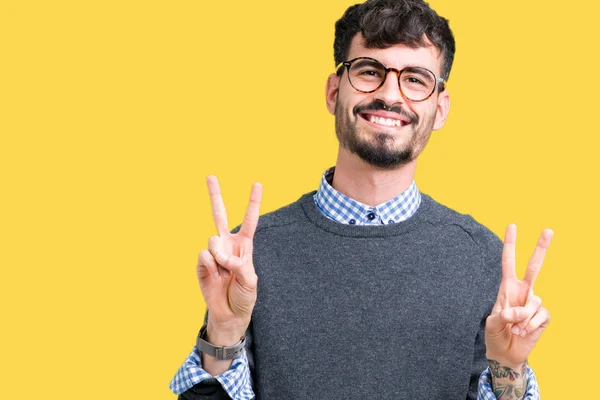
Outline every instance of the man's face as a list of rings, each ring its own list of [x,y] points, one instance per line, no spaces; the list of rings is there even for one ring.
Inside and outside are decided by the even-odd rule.
[[[341,147],[355,154],[367,163],[380,168],[391,169],[414,161],[424,148],[432,131],[443,127],[449,107],[449,97],[446,91],[439,93],[437,89],[426,101],[416,102],[405,99],[400,92],[397,73],[389,72],[385,81],[381,87],[372,93],[360,93],[349,84],[347,69],[340,78],[334,74],[330,76],[327,86],[327,97],[328,109],[336,118],[336,133]],[[394,45],[385,49],[369,49],[364,47],[361,34],[357,34],[353,39],[348,56],[348,61],[358,57],[370,57],[379,61],[387,67],[400,70],[408,66],[424,67],[440,77],[441,58],[438,50],[432,46],[414,49],[401,45]]]

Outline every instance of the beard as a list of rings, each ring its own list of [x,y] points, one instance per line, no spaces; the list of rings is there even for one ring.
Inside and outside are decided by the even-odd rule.
[[[358,105],[353,108],[354,122],[350,120],[347,110],[337,102],[335,111],[336,121],[336,135],[341,146],[358,156],[363,161],[378,168],[390,170],[409,163],[416,159],[427,143],[433,126],[435,115],[426,117],[421,125],[419,116],[396,106],[388,107],[381,101],[375,101],[366,105]],[[387,110],[403,116],[409,119],[409,123],[403,127],[403,135],[412,135],[404,146],[396,146],[397,137],[384,131],[369,134],[371,141],[359,136],[356,124],[359,117],[359,113],[368,110]]]

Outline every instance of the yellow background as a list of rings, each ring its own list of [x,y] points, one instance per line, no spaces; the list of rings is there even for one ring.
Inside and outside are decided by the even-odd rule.
[[[234,1],[222,3],[199,1],[0,1],[0,9],[0,211],[0,310],[0,399],[39,397],[57,399],[170,399],[168,383],[192,347],[205,310],[194,272],[196,255],[214,231],[204,179],[211,172],[220,178],[232,225],[241,220],[252,181],[264,183],[263,213],[276,209],[317,187],[322,171],[334,163],[336,151],[333,118],[325,109],[324,86],[332,67],[333,24],[353,1]],[[551,227],[557,232],[535,290],[552,314],[552,322],[531,357],[545,400],[584,397],[582,388],[595,373],[599,354],[594,326],[598,313],[598,229],[599,223],[597,94],[600,88],[596,53],[599,36],[596,1],[579,2],[572,8],[564,1],[434,1],[430,4],[450,21],[459,47],[449,85],[453,105],[446,128],[434,134],[420,162],[417,177],[420,189],[447,205],[474,216],[501,236],[510,221],[519,225],[518,258],[521,274],[542,228]]]

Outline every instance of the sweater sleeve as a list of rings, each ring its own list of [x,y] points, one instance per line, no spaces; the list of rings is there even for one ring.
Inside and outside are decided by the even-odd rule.
[[[480,280],[485,287],[486,297],[481,300],[483,313],[479,330],[475,340],[473,368],[467,399],[488,400],[497,399],[493,392],[491,377],[487,363],[485,341],[484,335],[486,318],[490,314],[496,298],[501,278],[501,262],[503,243],[495,234],[482,226],[478,226],[474,231],[474,238],[480,247],[483,276]],[[539,400],[539,388],[533,370],[528,367],[527,372],[527,387],[524,400]]]
[[[480,256],[480,265],[478,271],[477,281],[478,290],[480,297],[474,301],[479,317],[479,327],[474,342],[473,362],[472,366],[469,389],[467,399],[477,400],[481,387],[479,380],[482,373],[488,366],[486,355],[485,334],[486,320],[491,312],[497,296],[501,280],[501,263],[503,243],[494,233],[487,228],[472,220],[471,230],[472,236],[479,248]]]

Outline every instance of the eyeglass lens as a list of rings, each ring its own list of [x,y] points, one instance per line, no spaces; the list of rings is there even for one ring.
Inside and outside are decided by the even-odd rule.
[[[401,90],[405,97],[411,100],[416,101],[424,100],[433,93],[436,83],[436,78],[431,72],[423,68],[415,67],[409,67],[402,70],[399,77],[399,82]],[[371,92],[377,89],[383,82],[386,76],[386,70],[385,66],[375,60],[365,59],[358,59],[351,64],[349,71],[349,76],[350,82],[355,89],[365,92]]]

